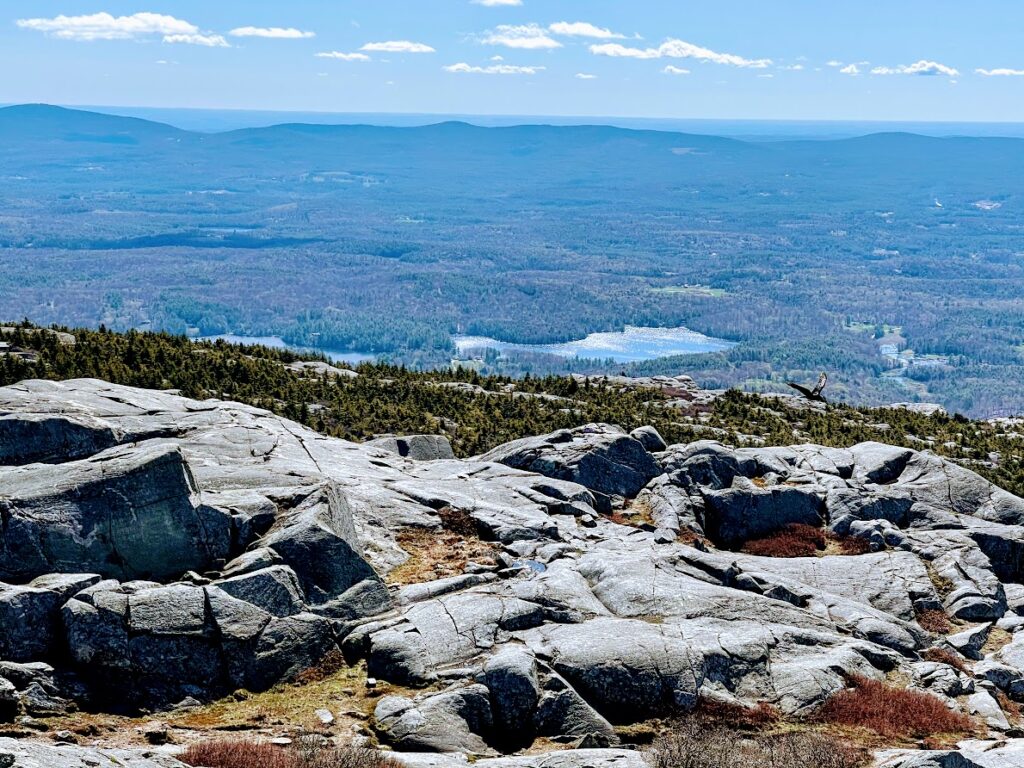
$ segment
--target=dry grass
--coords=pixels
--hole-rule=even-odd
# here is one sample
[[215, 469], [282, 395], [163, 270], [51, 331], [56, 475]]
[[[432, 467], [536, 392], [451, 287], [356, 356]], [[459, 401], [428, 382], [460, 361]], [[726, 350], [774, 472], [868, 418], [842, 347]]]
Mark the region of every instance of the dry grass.
[[870, 756], [868, 752], [832, 735], [810, 731], [785, 731], [774, 733], [745, 733], [726, 723], [698, 716], [692, 716], [675, 723], [667, 734], [656, 740], [648, 754], [648, 762], [654, 768], [856, 768], [867, 764]]
[[398, 768], [398, 763], [375, 750], [352, 748], [326, 748], [314, 745], [308, 741], [301, 741], [296, 748], [284, 748], [261, 742], [245, 740], [218, 740], [193, 745], [181, 755], [181, 761], [189, 765], [207, 768]]
[[851, 681], [852, 687], [831, 696], [818, 711], [816, 718], [823, 722], [841, 726], [867, 729], [888, 739], [919, 739], [940, 734], [967, 734], [973, 732], [976, 723], [962, 713], [948, 709], [942, 700], [927, 693], [894, 687], [864, 677], [854, 677]]
[[951, 650], [947, 648], [932, 647], [921, 652], [921, 657], [929, 661], [948, 665], [961, 672], [968, 672], [968, 669], [962, 657]]
[[916, 616], [918, 624], [927, 631], [935, 634], [946, 635], [952, 632], [956, 627], [944, 611], [936, 609], [928, 609], [926, 610], [918, 611]]
[[390, 572], [387, 581], [400, 587], [463, 574], [469, 561], [493, 565], [496, 546], [480, 539], [476, 522], [465, 511], [450, 507], [446, 507], [438, 511], [442, 526], [440, 531], [420, 528], [407, 528], [398, 533], [397, 540], [400, 546], [410, 557], [407, 561]]
[[997, 690], [994, 695], [1001, 709], [1011, 725], [1020, 725], [1022, 718], [1022, 712], [1020, 704], [1014, 701], [1003, 691]]
[[992, 627], [981, 650], [982, 655], [994, 653], [1001, 649], [1011, 642], [1013, 637], [1008, 631], [997, 627]]
[[946, 577], [938, 573], [936, 569], [930, 563], [926, 565], [927, 573], [938, 595], [943, 598], [947, 597], [953, 591], [954, 585], [952, 581]]

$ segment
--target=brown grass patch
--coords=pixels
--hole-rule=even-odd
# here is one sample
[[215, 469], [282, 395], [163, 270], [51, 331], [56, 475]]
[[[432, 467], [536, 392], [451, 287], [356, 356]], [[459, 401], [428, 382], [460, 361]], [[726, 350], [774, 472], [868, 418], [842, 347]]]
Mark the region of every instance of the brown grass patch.
[[493, 564], [496, 550], [494, 544], [480, 540], [477, 523], [466, 511], [447, 506], [437, 512], [442, 524], [441, 530], [417, 528], [406, 528], [397, 535], [398, 545], [410, 556], [407, 561], [390, 572], [387, 578], [389, 583], [401, 586], [421, 583], [462, 574], [469, 562]]
[[894, 687], [864, 677], [856, 676], [851, 679], [852, 687], [839, 692], [827, 699], [816, 715], [818, 720], [835, 725], [868, 729], [888, 739], [919, 739], [938, 734], [968, 734], [974, 730], [976, 724], [967, 715], [948, 709], [942, 700], [927, 693]]
[[947, 597], [954, 590], [954, 585], [952, 581], [946, 577], [941, 575], [930, 563], [926, 565], [926, 570], [930, 580], [939, 596], [943, 598]]
[[1014, 701], [1003, 691], [997, 690], [994, 694], [998, 704], [1009, 721], [1013, 725], [1020, 725], [1022, 717], [1021, 705]]
[[782, 718], [780, 711], [772, 705], [765, 702], [760, 702], [751, 707], [703, 698], [701, 698], [694, 711], [695, 715], [710, 721], [728, 724], [732, 727], [744, 729], [762, 729], [780, 722]]
[[982, 655], [987, 655], [995, 652], [1001, 649], [1011, 642], [1013, 636], [1005, 630], [997, 627], [992, 627], [981, 650]]
[[956, 627], [944, 611], [936, 609], [925, 609], [917, 612], [916, 618], [919, 625], [928, 632], [941, 635], [946, 635], [952, 632]]
[[783, 731], [775, 733], [744, 733], [724, 723], [698, 717], [689, 717], [672, 724], [668, 733], [657, 740], [647, 754], [649, 764], [654, 768], [858, 768], [866, 764], [871, 756], [868, 752], [832, 735], [810, 731]]
[[952, 667], [961, 672], [969, 672], [964, 660], [957, 654], [948, 648], [932, 647], [921, 652], [921, 657], [929, 661], [945, 664]]
[[326, 748], [314, 745], [307, 740], [301, 740], [296, 747], [284, 748], [263, 742], [239, 740], [218, 740], [192, 745], [181, 755], [181, 761], [189, 765], [207, 768], [397, 768], [398, 763], [375, 750], [352, 748]]

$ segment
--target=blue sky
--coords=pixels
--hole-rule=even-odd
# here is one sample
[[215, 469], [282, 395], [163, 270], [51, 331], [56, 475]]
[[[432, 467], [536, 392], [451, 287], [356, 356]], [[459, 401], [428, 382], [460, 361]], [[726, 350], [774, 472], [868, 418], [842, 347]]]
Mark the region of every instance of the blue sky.
[[4, 0], [0, 12], [0, 102], [308, 111], [823, 120], [1024, 121], [1024, 4], [1018, 0], [891, 0], [861, 4], [818, 0], [474, 0], [138, 0]]

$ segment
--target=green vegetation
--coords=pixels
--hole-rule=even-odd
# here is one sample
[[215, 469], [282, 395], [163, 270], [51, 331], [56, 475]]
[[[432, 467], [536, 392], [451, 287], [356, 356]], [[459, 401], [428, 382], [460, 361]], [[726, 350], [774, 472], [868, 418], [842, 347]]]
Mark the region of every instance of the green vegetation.
[[36, 360], [0, 353], [0, 384], [7, 385], [28, 378], [62, 379], [92, 377], [138, 387], [179, 390], [189, 397], [231, 399], [259, 406], [302, 422], [326, 434], [357, 440], [383, 433], [443, 433], [449, 437], [458, 456], [475, 455], [508, 440], [592, 422], [610, 422], [628, 429], [653, 424], [670, 443], [712, 438], [739, 445], [785, 445], [803, 442], [845, 447], [864, 440], [877, 440], [918, 449], [927, 448], [976, 470], [1012, 492], [1024, 495], [1024, 448], [1012, 425], [968, 420], [962, 416], [925, 415], [902, 409], [860, 409], [840, 404], [817, 410], [786, 399], [729, 391], [709, 404], [675, 403], [684, 407], [666, 407], [669, 395], [656, 390], [616, 388], [566, 377], [528, 377], [518, 380], [462, 369], [416, 372], [397, 366], [374, 364], [359, 365], [357, 378], [322, 377], [288, 370], [285, 365], [308, 357], [281, 350], [192, 341], [177, 335], [73, 329], [75, 344], [67, 344], [57, 335], [22, 325], [0, 335], [11, 346], [38, 352]]

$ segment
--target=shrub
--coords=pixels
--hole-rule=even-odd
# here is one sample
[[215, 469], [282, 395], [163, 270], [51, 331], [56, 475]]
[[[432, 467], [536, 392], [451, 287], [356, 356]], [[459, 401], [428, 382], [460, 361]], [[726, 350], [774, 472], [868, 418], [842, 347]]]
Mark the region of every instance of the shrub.
[[248, 741], [233, 741], [223, 740], [200, 743], [189, 747], [181, 756], [181, 761], [192, 766], [201, 766], [205, 768], [298, 768], [296, 757], [291, 752], [270, 744]]
[[853, 556], [865, 554], [871, 552], [871, 542], [866, 538], [855, 536], [842, 536], [829, 534], [828, 538], [830, 542], [834, 543], [843, 555]]
[[296, 748], [284, 748], [266, 743], [240, 740], [236, 741], [224, 740], [207, 742], [191, 746], [181, 755], [180, 760], [188, 765], [206, 768], [399, 768], [399, 764], [376, 750], [349, 747], [345, 748], [336, 748], [320, 746], [308, 740], [300, 739]]
[[920, 655], [926, 660], [938, 663], [942, 663], [952, 667], [961, 672], [966, 672], [968, 671], [964, 660], [954, 652], [946, 648], [933, 647], [923, 650]]
[[657, 740], [648, 755], [651, 768], [808, 768], [856, 768], [865, 764], [868, 756], [865, 752], [828, 735], [811, 732], [786, 732], [774, 734], [750, 734], [739, 731], [724, 722], [696, 715], [676, 722], [668, 734]]
[[839, 692], [828, 698], [817, 713], [817, 718], [823, 722], [852, 727], [863, 727], [889, 739], [906, 738], [922, 738], [941, 733], [959, 734], [971, 732], [974, 728], [973, 720], [962, 713], [948, 709], [944, 702], [937, 697], [923, 692], [893, 687], [864, 677], [856, 676], [850, 680], [853, 687]]
[[917, 621], [920, 626], [927, 631], [935, 634], [946, 635], [953, 631], [954, 626], [947, 614], [944, 611], [936, 609], [928, 609], [917, 612]]
[[826, 545], [826, 538], [823, 530], [809, 525], [796, 523], [788, 525], [782, 529], [761, 539], [748, 541], [742, 548], [743, 552], [754, 555], [770, 557], [788, 558], [813, 556], [825, 549]]

